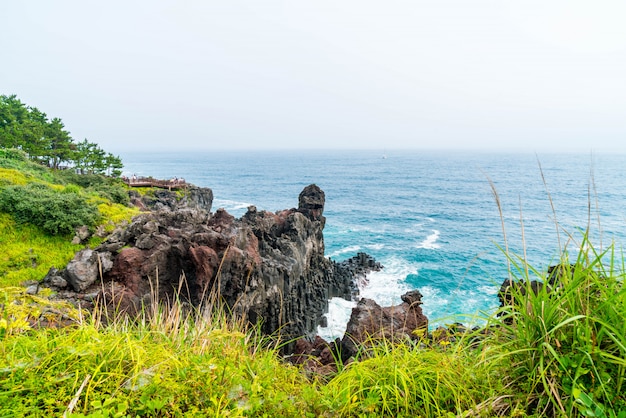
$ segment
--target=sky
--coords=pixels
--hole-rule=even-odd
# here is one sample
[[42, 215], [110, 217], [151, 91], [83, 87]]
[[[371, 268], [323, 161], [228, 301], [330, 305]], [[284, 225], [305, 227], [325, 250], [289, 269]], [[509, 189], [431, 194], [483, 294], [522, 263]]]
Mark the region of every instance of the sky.
[[619, 0], [375, 0], [239, 0], [133, 1], [31, 0], [0, 3], [0, 94], [15, 94], [25, 103], [63, 121], [75, 140], [89, 139], [109, 152], [240, 149], [408, 149], [626, 152], [626, 2]]

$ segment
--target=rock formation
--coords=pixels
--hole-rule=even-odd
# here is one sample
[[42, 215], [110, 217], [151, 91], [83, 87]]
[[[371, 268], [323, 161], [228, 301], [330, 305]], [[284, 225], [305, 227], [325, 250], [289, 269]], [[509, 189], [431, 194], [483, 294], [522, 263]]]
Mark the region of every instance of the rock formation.
[[43, 282], [58, 289], [61, 297], [89, 300], [96, 298], [120, 310], [133, 313], [155, 300], [171, 300], [178, 297], [196, 306], [205, 304], [217, 297], [225, 303], [231, 312], [260, 325], [263, 332], [270, 334], [279, 331], [287, 339], [302, 336], [312, 336], [328, 306], [328, 299], [333, 296], [349, 297], [355, 293], [354, 277], [363, 277], [370, 270], [382, 267], [365, 254], [345, 263], [336, 263], [325, 257], [323, 235], [325, 194], [317, 185], [309, 185], [300, 194], [298, 207], [275, 213], [257, 210], [252, 205], [241, 219], [236, 219], [221, 208], [211, 214], [212, 192], [208, 189], [191, 189], [181, 198], [173, 192], [157, 190], [154, 199], [135, 198], [136, 203], [156, 210], [136, 216], [131, 224], [117, 229], [98, 248], [80, 251], [63, 271], [52, 270]]
[[370, 341], [383, 338], [390, 341], [398, 341], [416, 339], [422, 335], [419, 331], [426, 331], [428, 327], [428, 320], [421, 310], [422, 294], [417, 290], [407, 292], [401, 296], [402, 303], [394, 306], [382, 307], [372, 300], [365, 298], [361, 299], [352, 311], [350, 319], [347, 325], [345, 334], [341, 342], [342, 356], [347, 358], [353, 356], [358, 351], [358, 347]]
[[500, 302], [500, 307], [513, 305], [514, 301], [514, 295], [525, 296], [529, 291], [536, 295], [545, 288], [545, 292], [549, 293], [560, 286], [564, 276], [572, 274], [576, 268], [576, 264], [559, 264], [549, 266], [546, 277], [543, 281], [522, 279], [518, 280], [513, 280], [509, 278], [504, 280], [498, 293], [498, 298]]
[[179, 192], [173, 192], [166, 189], [153, 188], [147, 193], [142, 195], [135, 190], [130, 190], [129, 195], [132, 204], [144, 210], [175, 210], [184, 208], [201, 209], [210, 212], [212, 206], [213, 196], [213, 191], [209, 188], [204, 188], [195, 186], [191, 184], [186, 184], [184, 190]]
[[353, 360], [361, 348], [369, 346], [383, 339], [387, 341], [398, 342], [419, 339], [428, 335], [428, 320], [423, 313], [420, 305], [422, 296], [419, 291], [413, 290], [402, 295], [402, 303], [396, 306], [384, 307], [379, 306], [375, 301], [365, 298], [361, 299], [353, 310], [343, 338], [328, 343], [317, 336], [314, 340], [301, 339], [296, 342], [293, 355], [288, 359], [292, 362], [303, 366], [305, 370], [318, 374], [327, 375], [337, 370], [337, 363], [346, 364]]

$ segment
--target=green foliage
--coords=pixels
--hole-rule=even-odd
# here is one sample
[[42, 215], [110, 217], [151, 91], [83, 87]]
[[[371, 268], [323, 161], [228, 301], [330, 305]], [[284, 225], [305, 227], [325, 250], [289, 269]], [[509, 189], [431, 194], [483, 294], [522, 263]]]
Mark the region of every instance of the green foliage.
[[[139, 212], [136, 208], [125, 206], [128, 200], [126, 187], [118, 180], [98, 175], [80, 175], [67, 170], [51, 170], [19, 157], [22, 153], [17, 151], [18, 159], [0, 159], [0, 194], [12, 193], [10, 186], [25, 186], [33, 182], [49, 184], [49, 189], [44, 189], [46, 195], [57, 194], [54, 198], [44, 204], [48, 205], [57, 200], [87, 201], [90, 212], [96, 206], [103, 224], [102, 228], [106, 231], [112, 231], [115, 225], [128, 221]], [[27, 280], [41, 280], [46, 274], [50, 267], [63, 268], [81, 246], [71, 244], [65, 235], [51, 235], [40, 227], [30, 223], [16, 223], [13, 216], [15, 208], [12, 203], [0, 211], [0, 285], [16, 285]], [[90, 245], [97, 245], [100, 239], [93, 236], [90, 240]], [[40, 184], [33, 187], [38, 190], [44, 186]], [[4, 168], [3, 163], [10, 166], [12, 168]]]
[[[55, 175], [48, 169], [40, 164], [21, 158], [0, 158], [0, 169], [9, 170], [15, 170], [21, 172], [24, 176], [36, 178], [48, 182], [55, 182]], [[10, 154], [11, 153], [16, 152], [23, 153], [22, 151], [11, 149], [0, 149], [0, 151], [4, 151]], [[0, 173], [0, 179], [2, 176]]]
[[79, 195], [72, 193], [60, 193], [56, 192], [46, 185], [35, 183], [30, 183], [23, 186], [8, 186], [0, 189], [0, 210], [11, 214], [18, 223], [28, 223], [38, 226], [48, 233], [55, 235], [71, 234], [75, 228], [84, 225], [94, 227], [99, 218], [99, 214], [95, 206], [88, 203], [86, 199]]
[[613, 247], [599, 254], [584, 236], [577, 260], [572, 266], [567, 262], [563, 262], [561, 276], [556, 287], [548, 292], [545, 287], [535, 294], [530, 288], [513, 291], [514, 305], [503, 310], [510, 320], [508, 325], [502, 328], [501, 341], [506, 348], [506, 356], [512, 365], [510, 377], [524, 395], [529, 412], [570, 416], [614, 416], [626, 414], [626, 293], [623, 284], [624, 271], [623, 260], [616, 258]]
[[27, 155], [24, 151], [18, 149], [12, 148], [0, 148], [0, 160], [3, 159], [22, 161], [27, 161], [28, 156]]
[[87, 193], [94, 193], [101, 197], [109, 200], [115, 203], [125, 205], [129, 204], [128, 189], [119, 179], [108, 177], [98, 174], [89, 173], [85, 174], [78, 174], [70, 170], [65, 170], [57, 173], [56, 177], [65, 184], [69, 183], [74, 184], [86, 189]]
[[83, 141], [76, 144], [75, 149], [74, 161], [77, 169], [82, 174], [90, 173], [91, 174], [108, 174], [118, 178], [121, 174], [121, 169], [123, 165], [120, 158], [104, 151], [95, 143], [89, 142], [86, 138]]
[[129, 223], [133, 217], [139, 214], [140, 210], [135, 207], [130, 207], [119, 204], [113, 203], [106, 201], [103, 203], [98, 204], [98, 210], [102, 217], [102, 218], [106, 220], [103, 225], [106, 232], [111, 232], [116, 226]]
[[43, 321], [49, 326], [53, 326], [60, 323], [70, 321], [78, 321], [80, 318], [80, 313], [73, 305], [66, 301], [53, 301], [43, 296], [44, 291], [37, 295], [33, 295], [27, 294], [24, 287], [2, 287], [0, 290], [0, 341], [10, 336], [26, 332], [36, 325]]
[[70, 193], [78, 195], [80, 195], [82, 189], [78, 186], [74, 184], [69, 184], [60, 192], [65, 193]]
[[23, 172], [13, 169], [0, 168], [0, 186], [4, 185], [17, 184], [22, 185], [28, 183], [28, 176], [23, 173]]

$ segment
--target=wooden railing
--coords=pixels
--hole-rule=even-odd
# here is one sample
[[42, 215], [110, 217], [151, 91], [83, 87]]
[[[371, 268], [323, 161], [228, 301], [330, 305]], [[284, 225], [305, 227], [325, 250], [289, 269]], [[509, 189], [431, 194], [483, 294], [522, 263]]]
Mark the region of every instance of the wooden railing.
[[187, 184], [184, 179], [180, 179], [176, 178], [168, 180], [157, 179], [150, 177], [139, 177], [135, 176], [129, 177], [124, 177], [123, 175], [122, 179], [128, 186], [133, 187], [154, 187], [166, 189], [171, 190], [186, 188]]

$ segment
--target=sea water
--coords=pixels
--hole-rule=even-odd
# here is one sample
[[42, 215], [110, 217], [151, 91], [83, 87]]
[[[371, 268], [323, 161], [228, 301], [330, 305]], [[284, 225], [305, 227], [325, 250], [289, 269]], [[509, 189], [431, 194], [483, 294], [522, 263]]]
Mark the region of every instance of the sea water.
[[[212, 188], [214, 196], [213, 210], [222, 207], [235, 216], [243, 215], [249, 205], [271, 211], [297, 207], [299, 193], [307, 184], [316, 183], [326, 194], [324, 239], [327, 256], [339, 261], [363, 251], [375, 257], [386, 268], [370, 274], [368, 284], [361, 291], [361, 296], [371, 298], [383, 306], [400, 303], [400, 296], [408, 290], [417, 289], [423, 294], [423, 309], [432, 326], [455, 322], [476, 323], [498, 307], [498, 287], [508, 275], [506, 251], [526, 259], [536, 270], [543, 271], [558, 261], [563, 247], [574, 257], [584, 231], [589, 229], [592, 242], [597, 248], [605, 248], [614, 241], [620, 249], [626, 235], [626, 155], [591, 154], [561, 154], [449, 152], [332, 150], [328, 151], [292, 151], [141, 153], [122, 154], [126, 175], [151, 176], [158, 178], [182, 178], [195, 185]], [[324, 338], [341, 337], [354, 303], [336, 298], [329, 303], [328, 327], [319, 329]]]

